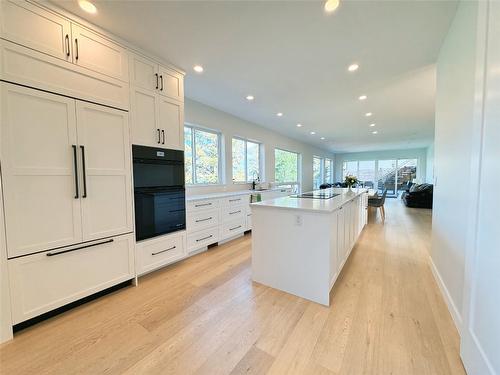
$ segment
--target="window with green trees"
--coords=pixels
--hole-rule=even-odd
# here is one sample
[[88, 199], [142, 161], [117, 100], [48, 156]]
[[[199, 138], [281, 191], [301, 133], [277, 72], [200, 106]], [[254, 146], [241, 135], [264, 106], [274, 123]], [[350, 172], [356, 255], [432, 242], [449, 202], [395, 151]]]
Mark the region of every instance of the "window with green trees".
[[299, 183], [299, 154], [294, 152], [279, 149], [275, 149], [275, 181], [279, 183]]
[[189, 125], [185, 125], [184, 131], [185, 147], [185, 172], [186, 184], [215, 184], [220, 183], [220, 135], [221, 134]]
[[238, 138], [232, 138], [232, 174], [233, 182], [250, 182], [260, 176], [260, 143], [253, 142]]

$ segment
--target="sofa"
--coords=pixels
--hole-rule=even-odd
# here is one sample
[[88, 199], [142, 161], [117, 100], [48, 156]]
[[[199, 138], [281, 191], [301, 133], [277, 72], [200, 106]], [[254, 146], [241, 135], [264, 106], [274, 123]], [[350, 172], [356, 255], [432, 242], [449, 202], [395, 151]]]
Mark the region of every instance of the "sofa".
[[433, 194], [433, 184], [412, 184], [407, 191], [403, 192], [402, 197], [403, 202], [407, 207], [420, 208], [432, 208]]

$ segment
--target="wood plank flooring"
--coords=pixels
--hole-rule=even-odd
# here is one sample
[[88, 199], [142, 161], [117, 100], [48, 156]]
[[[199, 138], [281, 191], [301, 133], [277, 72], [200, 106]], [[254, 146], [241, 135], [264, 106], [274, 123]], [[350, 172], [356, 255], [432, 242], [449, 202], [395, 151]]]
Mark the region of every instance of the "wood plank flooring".
[[452, 375], [465, 374], [459, 356], [459, 338], [428, 265], [428, 249], [430, 245], [431, 210], [406, 209], [397, 199], [388, 199], [386, 205], [386, 221], [383, 225], [378, 217], [372, 217], [362, 234], [331, 294], [330, 308], [251, 282], [251, 235], [246, 236], [141, 278], [139, 287], [130, 287], [81, 306], [16, 334], [14, 340], [0, 346], [0, 373], [5, 374], [295, 374], [335, 375], [381, 374]]

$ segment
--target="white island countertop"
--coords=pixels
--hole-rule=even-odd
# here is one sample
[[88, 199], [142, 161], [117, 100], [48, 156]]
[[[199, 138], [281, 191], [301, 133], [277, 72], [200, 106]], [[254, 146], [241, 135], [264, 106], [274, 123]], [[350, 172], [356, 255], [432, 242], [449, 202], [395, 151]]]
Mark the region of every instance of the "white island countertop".
[[229, 191], [225, 191], [203, 194], [195, 194], [186, 196], [186, 201], [192, 201], [210, 199], [222, 198], [226, 197], [244, 195], [263, 193], [277, 191], [285, 190], [288, 188], [282, 188], [276, 187], [278, 188], [273, 188], [258, 190], [245, 190]]
[[353, 189], [350, 191], [346, 188], [331, 188], [326, 190], [321, 190], [321, 192], [330, 191], [339, 195], [333, 197], [328, 199], [306, 198], [299, 198], [290, 196], [277, 198], [254, 203], [251, 204], [252, 209], [267, 208], [274, 208], [288, 210], [297, 210], [321, 213], [331, 213], [358, 196], [369, 191], [365, 188]]

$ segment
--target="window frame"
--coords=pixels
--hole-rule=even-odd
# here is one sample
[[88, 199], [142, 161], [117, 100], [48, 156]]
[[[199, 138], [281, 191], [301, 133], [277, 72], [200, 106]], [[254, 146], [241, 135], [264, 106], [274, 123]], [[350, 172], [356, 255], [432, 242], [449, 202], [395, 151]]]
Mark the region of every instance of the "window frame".
[[[248, 142], [258, 145], [258, 177], [262, 182], [263, 178], [262, 169], [263, 164], [262, 163], [262, 149], [263, 143], [258, 141], [237, 136], [232, 136], [231, 141], [231, 178], [233, 184], [247, 184], [253, 182], [248, 175]], [[245, 181], [235, 181], [234, 176], [233, 151], [234, 153], [233, 146], [233, 140], [243, 141], [245, 145], [244, 150], [245, 155], [244, 156], [244, 161]]]
[[[223, 136], [221, 132], [216, 130], [211, 129], [195, 124], [184, 122], [183, 135], [186, 127], [191, 129], [192, 158], [191, 167], [192, 183], [186, 183], [186, 186], [214, 186], [223, 184], [223, 151], [222, 147], [223, 143], [222, 138]], [[196, 147], [195, 132], [198, 131], [213, 134], [217, 136], [217, 162], [218, 170], [217, 181], [213, 183], [205, 183], [207, 182], [199, 183], [195, 181], [197, 181], [196, 174]], [[184, 152], [185, 150], [185, 144], [186, 140], [184, 138]]]
[[[324, 168], [323, 179], [323, 183], [327, 183], [332, 184], [334, 179], [333, 177], [334, 167], [334, 163], [333, 159], [325, 157], [324, 160]], [[328, 181], [326, 178], [326, 168], [327, 162], [328, 162], [330, 170], [330, 177]]]
[[[301, 177], [302, 173], [301, 168], [301, 161], [302, 155], [298, 152], [293, 151], [285, 149], [278, 147], [274, 147], [274, 178], [277, 186], [288, 185], [293, 185], [300, 186], [301, 184]], [[291, 153], [297, 155], [297, 180], [295, 181], [277, 181], [276, 178], [276, 153], [277, 149], [279, 151]]]
[[[312, 171], [313, 173], [313, 190], [317, 189], [324, 183], [325, 159], [326, 158], [317, 155], [313, 155]], [[320, 168], [319, 183], [317, 187], [315, 187], [315, 182], [316, 184], [314, 173], [314, 167], [315, 159], [320, 161], [319, 162]]]

